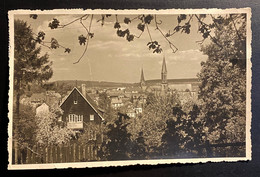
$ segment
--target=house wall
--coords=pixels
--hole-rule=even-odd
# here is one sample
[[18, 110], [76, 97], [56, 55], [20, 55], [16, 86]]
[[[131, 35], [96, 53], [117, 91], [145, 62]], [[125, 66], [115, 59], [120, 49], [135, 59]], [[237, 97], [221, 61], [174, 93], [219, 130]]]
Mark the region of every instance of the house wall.
[[[93, 122], [96, 124], [101, 124], [102, 119], [100, 117], [95, 111], [85, 100], [76, 90], [73, 90], [73, 91], [68, 97], [65, 102], [61, 105], [61, 108], [64, 112], [62, 117], [62, 121], [68, 122], [68, 115], [71, 114], [83, 115], [83, 121], [88, 124], [88, 123]], [[94, 115], [94, 121], [90, 121], [90, 115]], [[77, 104], [74, 104], [74, 101], [77, 101]]]

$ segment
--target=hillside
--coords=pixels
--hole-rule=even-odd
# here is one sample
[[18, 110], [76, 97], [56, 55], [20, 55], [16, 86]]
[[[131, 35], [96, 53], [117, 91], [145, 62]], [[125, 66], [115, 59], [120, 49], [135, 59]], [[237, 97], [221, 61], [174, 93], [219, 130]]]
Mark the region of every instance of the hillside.
[[60, 80], [62, 81], [57, 81], [51, 82], [56, 85], [56, 84], [59, 85], [63, 85], [63, 84], [71, 87], [80, 86], [83, 84], [87, 85], [85, 86], [88, 87], [102, 87], [100, 88], [105, 87], [103, 88], [112, 87], [126, 87], [133, 86], [133, 83], [118, 83], [114, 82], [98, 81], [86, 81], [78, 80], [80, 81], [70, 80]]
[[[67, 87], [68, 88], [72, 88], [76, 86], [80, 86], [83, 84], [85, 84], [87, 88], [93, 87], [106, 88], [128, 87], [134, 87], [139, 86], [139, 83], [122, 83], [116, 82], [98, 81], [89, 81], [77, 80], [79, 81], [71, 80], [61, 80], [59, 81], [49, 82], [48, 84], [54, 85], [58, 87], [63, 86]], [[188, 78], [186, 79], [168, 79], [168, 83], [171, 84], [185, 84], [190, 83], [194, 85], [198, 85], [199, 83], [198, 79], [196, 78]], [[147, 85], [157, 85], [161, 83], [161, 80], [159, 79], [156, 79], [152, 80], [147, 80], [145, 81]]]

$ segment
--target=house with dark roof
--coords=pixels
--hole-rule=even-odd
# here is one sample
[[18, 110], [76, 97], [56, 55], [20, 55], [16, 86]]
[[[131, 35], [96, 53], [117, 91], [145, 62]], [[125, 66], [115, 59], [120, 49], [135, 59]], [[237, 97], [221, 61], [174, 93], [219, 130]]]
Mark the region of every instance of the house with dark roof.
[[75, 87], [72, 90], [60, 105], [60, 108], [64, 111], [61, 120], [67, 127], [77, 131], [87, 133], [88, 137], [89, 135], [89, 140], [93, 140], [99, 142], [97, 143], [102, 143], [103, 136], [102, 133], [102, 122], [104, 119], [101, 111], [97, 106], [93, 100], [91, 98], [86, 92], [85, 86], [86, 85], [82, 84], [82, 91]]

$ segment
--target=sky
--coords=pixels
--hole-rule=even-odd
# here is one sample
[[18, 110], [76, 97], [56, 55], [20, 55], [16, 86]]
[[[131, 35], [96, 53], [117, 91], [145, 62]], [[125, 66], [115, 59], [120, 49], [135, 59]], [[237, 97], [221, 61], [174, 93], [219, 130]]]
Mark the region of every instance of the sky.
[[[49, 59], [54, 62], [52, 66], [54, 73], [50, 81], [63, 80], [76, 80], [99, 81], [122, 82], [140, 82], [141, 68], [143, 68], [144, 74], [146, 80], [156, 79], [160, 79], [162, 61], [164, 56], [166, 61], [168, 74], [168, 79], [187, 78], [195, 78], [201, 67], [200, 63], [206, 60], [207, 56], [200, 51], [200, 46], [196, 41], [202, 40], [201, 36], [197, 31], [198, 27], [196, 21], [191, 21], [192, 28], [190, 34], [180, 33], [176, 33], [168, 39], [179, 49], [176, 53], [172, 52], [167, 42], [157, 29], [156, 31], [154, 21], [148, 26], [153, 40], [157, 40], [162, 47], [163, 52], [159, 54], [154, 53], [148, 49], [147, 43], [150, 41], [149, 35], [146, 29], [140, 38], [135, 38], [133, 42], [128, 42], [125, 38], [121, 38], [116, 35], [116, 28], [114, 30], [115, 16], [112, 16], [105, 20], [105, 23], [102, 27], [100, 22], [96, 22], [101, 18], [101, 15], [94, 15], [91, 30], [94, 34], [94, 38], [90, 39], [88, 49], [79, 63], [73, 64], [83, 53], [85, 46], [78, 43], [78, 36], [82, 34], [86, 34], [84, 27], [77, 21], [66, 27], [52, 30], [47, 25], [56, 17], [62, 25], [70, 22], [77, 18], [82, 16], [82, 14], [68, 15], [54, 15], [40, 14], [37, 19], [29, 18], [29, 15], [16, 15], [15, 19], [25, 20], [35, 33], [41, 31], [45, 31], [45, 40], [49, 41], [53, 38], [57, 39], [60, 44], [71, 49], [70, 53], [64, 53], [64, 48], [52, 49], [42, 46], [42, 54], [49, 53]], [[157, 20], [163, 22], [159, 25], [163, 32], [167, 32], [174, 29], [177, 24], [177, 15], [157, 15]], [[124, 17], [134, 18], [137, 15], [118, 15], [118, 19], [123, 29], [129, 28], [130, 32], [138, 36], [141, 32], [136, 28], [139, 21], [133, 21], [129, 24], [123, 24]], [[85, 26], [89, 26], [90, 17], [83, 22]]]

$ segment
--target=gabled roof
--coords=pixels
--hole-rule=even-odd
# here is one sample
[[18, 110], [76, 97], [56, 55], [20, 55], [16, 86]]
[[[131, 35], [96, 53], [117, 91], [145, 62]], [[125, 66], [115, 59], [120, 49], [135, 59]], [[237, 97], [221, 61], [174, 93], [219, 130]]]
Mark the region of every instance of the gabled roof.
[[101, 118], [103, 120], [104, 120], [103, 116], [100, 114], [99, 109], [95, 103], [88, 95], [89, 94], [86, 94], [86, 98], [75, 86], [72, 90], [63, 101], [60, 105], [60, 108], [72, 93], [75, 89], [84, 99], [93, 109]]

